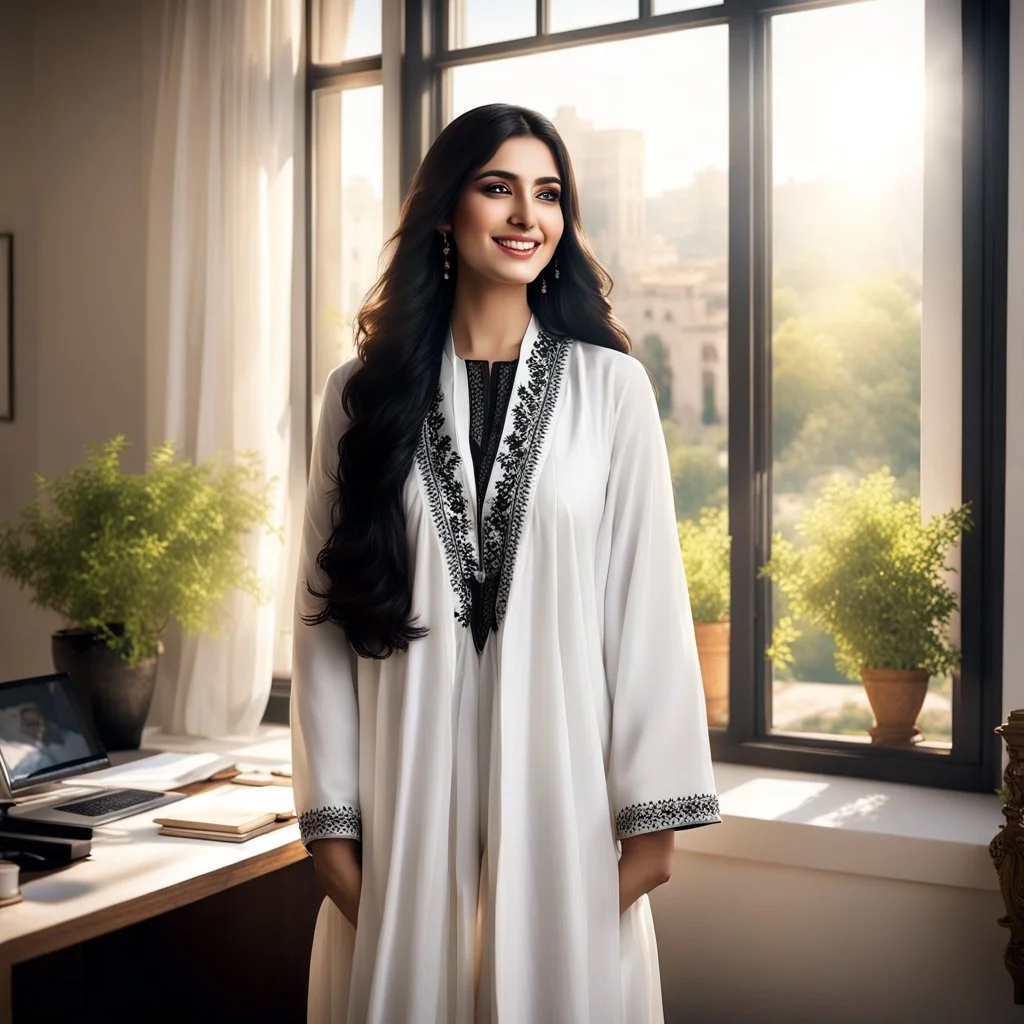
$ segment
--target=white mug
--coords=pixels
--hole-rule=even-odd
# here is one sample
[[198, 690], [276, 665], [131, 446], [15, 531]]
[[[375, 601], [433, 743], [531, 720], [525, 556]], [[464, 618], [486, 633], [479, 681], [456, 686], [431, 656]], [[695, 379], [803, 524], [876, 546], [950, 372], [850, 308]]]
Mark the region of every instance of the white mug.
[[0, 860], [0, 900], [10, 899], [19, 895], [19, 865], [12, 862]]

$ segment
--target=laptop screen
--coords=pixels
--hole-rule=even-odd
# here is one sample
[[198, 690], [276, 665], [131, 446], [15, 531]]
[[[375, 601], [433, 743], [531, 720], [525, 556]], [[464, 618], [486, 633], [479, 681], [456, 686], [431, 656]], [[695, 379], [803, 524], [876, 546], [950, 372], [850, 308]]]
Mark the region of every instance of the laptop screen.
[[26, 787], [75, 775], [108, 763], [105, 749], [84, 716], [69, 677], [62, 674], [0, 683], [0, 768], [11, 793]]

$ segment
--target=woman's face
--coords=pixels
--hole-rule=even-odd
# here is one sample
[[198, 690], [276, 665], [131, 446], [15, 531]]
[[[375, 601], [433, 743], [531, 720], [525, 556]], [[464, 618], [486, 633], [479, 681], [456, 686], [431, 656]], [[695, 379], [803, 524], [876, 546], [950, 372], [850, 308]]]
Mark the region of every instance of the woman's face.
[[562, 235], [564, 224], [560, 202], [561, 180], [555, 159], [545, 143], [535, 137], [517, 137], [505, 141], [486, 163], [472, 174], [457, 199], [451, 220], [439, 226], [454, 236], [457, 251], [459, 280], [465, 285], [478, 277], [494, 283], [524, 286], [538, 276], [551, 259]]

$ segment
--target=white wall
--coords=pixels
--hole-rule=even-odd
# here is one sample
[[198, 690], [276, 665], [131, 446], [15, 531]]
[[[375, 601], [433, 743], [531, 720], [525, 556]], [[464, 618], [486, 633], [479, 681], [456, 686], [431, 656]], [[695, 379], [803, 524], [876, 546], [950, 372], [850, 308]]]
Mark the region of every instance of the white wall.
[[[15, 421], [0, 423], [0, 520], [8, 519], [35, 494], [31, 476], [37, 464], [38, 434], [36, 399], [38, 370], [36, 293], [37, 289], [38, 237], [34, 178], [32, 18], [29, 5], [10, 0], [0, 0], [0, 195], [0, 231], [14, 234], [14, 385]], [[44, 640], [49, 629], [38, 625], [44, 615], [27, 609], [23, 595], [8, 582], [0, 578], [0, 679], [35, 672], [41, 660], [23, 640], [35, 630]]]
[[678, 852], [672, 880], [651, 895], [656, 923], [667, 1024], [926, 1024], [1000, 1024], [1020, 1021], [1021, 1009], [1013, 1005], [1011, 983], [1001, 961], [1007, 934], [995, 924], [1002, 912], [999, 892], [923, 884], [765, 864], [749, 860]]
[[[35, 492], [31, 473], [60, 474], [81, 460], [82, 446], [124, 433], [135, 447], [125, 458], [131, 468], [141, 468], [146, 438], [144, 314], [148, 159], [156, 62], [147, 57], [161, 5], [133, 0], [34, 0], [0, 0], [0, 229], [15, 232], [15, 422], [0, 424], [0, 520], [9, 519]], [[48, 637], [57, 623], [56, 617], [28, 606], [24, 596], [7, 583], [0, 583], [0, 679], [51, 671]]]

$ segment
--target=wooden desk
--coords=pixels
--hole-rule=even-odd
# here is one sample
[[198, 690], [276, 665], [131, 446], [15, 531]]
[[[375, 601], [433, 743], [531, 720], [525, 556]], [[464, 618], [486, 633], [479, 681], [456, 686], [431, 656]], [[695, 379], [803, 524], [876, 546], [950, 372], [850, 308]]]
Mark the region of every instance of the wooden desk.
[[[160, 836], [153, 820], [169, 809], [161, 808], [95, 829], [91, 858], [22, 885], [24, 902], [0, 909], [0, 1024], [33, 1024], [37, 1021], [261, 1021], [304, 1021], [309, 958], [314, 924], [322, 897], [294, 823], [240, 845]], [[291, 790], [283, 787], [277, 791], [290, 801]]]

